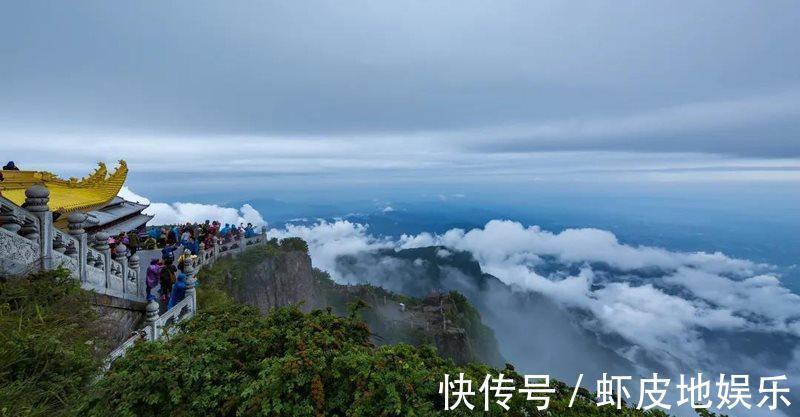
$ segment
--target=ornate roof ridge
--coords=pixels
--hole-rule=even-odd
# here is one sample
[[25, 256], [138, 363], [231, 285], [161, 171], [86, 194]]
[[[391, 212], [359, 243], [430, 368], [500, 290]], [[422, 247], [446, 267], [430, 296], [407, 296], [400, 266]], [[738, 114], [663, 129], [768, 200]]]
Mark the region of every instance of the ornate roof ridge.
[[98, 162], [98, 167], [92, 173], [81, 179], [72, 178], [65, 180], [48, 171], [3, 171], [5, 179], [0, 185], [3, 195], [17, 204], [22, 204], [25, 198], [24, 192], [28, 187], [38, 184], [43, 185], [50, 190], [50, 210], [61, 213], [69, 213], [75, 211], [87, 211], [99, 208], [111, 201], [117, 195], [124, 184], [128, 171], [127, 163], [123, 160], [119, 160], [119, 166], [109, 175], [106, 165], [102, 162]]

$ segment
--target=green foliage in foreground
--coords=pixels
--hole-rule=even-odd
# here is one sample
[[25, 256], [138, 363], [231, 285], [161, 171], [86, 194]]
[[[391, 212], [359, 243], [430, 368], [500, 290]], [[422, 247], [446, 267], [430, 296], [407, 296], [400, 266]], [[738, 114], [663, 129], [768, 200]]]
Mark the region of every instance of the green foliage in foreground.
[[[595, 407], [584, 389], [575, 407], [566, 409], [571, 392], [566, 385], [558, 384], [558, 395], [551, 403], [550, 414], [540, 413], [519, 394], [510, 401], [511, 411], [506, 413], [493, 403], [490, 412], [470, 412], [462, 407], [455, 411], [443, 411], [443, 398], [438, 392], [438, 383], [445, 373], [456, 374], [462, 371], [479, 385], [487, 373], [497, 375], [497, 371], [480, 364], [458, 366], [442, 358], [430, 347], [415, 347], [403, 344], [375, 347], [369, 341], [369, 329], [354, 317], [339, 317], [328, 311], [320, 310], [305, 314], [294, 308], [276, 309], [261, 317], [255, 309], [234, 304], [205, 311], [182, 325], [185, 331], [167, 341], [139, 344], [116, 362], [108, 374], [93, 389], [90, 397], [79, 411], [81, 415], [98, 416], [444, 416], [482, 415], [497, 416], [663, 416], [663, 413]], [[522, 377], [509, 368], [504, 373], [516, 379], [517, 386], [522, 386]], [[475, 398], [476, 409], [482, 409], [482, 401]]]
[[[443, 411], [443, 398], [438, 392], [438, 383], [446, 372], [453, 376], [463, 371], [478, 387], [487, 373], [496, 376], [498, 371], [481, 364], [458, 366], [439, 356], [432, 347], [415, 347], [403, 344], [374, 347], [369, 341], [369, 331], [355, 314], [341, 318], [326, 310], [304, 314], [293, 308], [277, 309], [262, 317], [255, 309], [237, 304], [224, 297], [182, 325], [184, 331], [166, 341], [138, 344], [116, 363], [102, 379], [96, 380], [104, 349], [99, 347], [102, 333], [86, 292], [63, 271], [55, 271], [0, 283], [0, 416], [365, 416], [463, 416], [467, 415], [585, 417], [613, 416], [662, 417], [664, 413], [595, 406], [587, 390], [582, 390], [574, 407], [567, 408], [572, 389], [556, 381], [557, 392], [547, 413], [535, 411], [535, 404], [518, 395], [511, 400], [509, 413], [492, 404], [490, 412], [484, 414], [479, 394], [473, 400], [476, 410]], [[505, 375], [514, 378], [516, 386], [523, 386], [522, 377], [511, 369], [504, 369]]]
[[76, 281], [70, 278], [66, 269], [30, 275], [26, 278], [12, 278], [5, 282], [0, 282], [0, 416], [57, 416], [66, 414], [80, 398], [96, 374], [101, 353], [98, 336], [101, 332], [97, 326], [97, 318], [89, 303], [86, 292], [80, 289]]

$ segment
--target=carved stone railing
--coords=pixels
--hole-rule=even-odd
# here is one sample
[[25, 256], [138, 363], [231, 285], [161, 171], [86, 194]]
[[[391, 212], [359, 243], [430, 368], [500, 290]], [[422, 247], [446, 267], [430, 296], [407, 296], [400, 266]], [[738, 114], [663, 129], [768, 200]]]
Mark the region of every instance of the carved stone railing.
[[72, 277], [80, 281], [82, 287], [96, 292], [135, 301], [146, 302], [144, 277], [139, 278], [139, 259], [137, 255], [127, 256], [127, 247], [117, 247], [116, 258], [112, 259], [107, 235], [101, 232], [89, 237], [84, 228], [92, 224], [85, 213], [75, 212], [68, 216], [69, 234], [53, 227], [53, 214], [49, 208], [49, 190], [41, 185], [34, 185], [27, 189], [25, 202], [21, 207], [9, 200], [0, 196], [0, 273], [4, 275], [21, 275], [40, 270], [48, 270], [62, 267], [67, 269]]
[[41, 264], [42, 255], [42, 246], [39, 241], [38, 226], [38, 218], [5, 198], [0, 197], [0, 271], [10, 275], [23, 274], [31, 270], [38, 270]]
[[193, 316], [197, 309], [195, 286], [195, 273], [201, 267], [213, 264], [217, 259], [238, 254], [252, 246], [266, 243], [266, 228], [262, 227], [261, 234], [227, 242], [219, 240], [208, 251], [202, 243], [196, 257], [183, 266], [186, 277], [186, 297], [162, 315], [158, 315], [160, 304], [146, 294], [145, 276], [140, 277], [139, 258], [136, 254], [127, 257], [127, 248], [121, 244], [117, 246], [113, 257], [108, 242], [108, 236], [104, 231], [89, 236], [84, 228], [93, 225], [92, 221], [85, 213], [75, 212], [68, 216], [68, 234], [53, 226], [53, 214], [49, 208], [49, 190], [41, 185], [34, 185], [26, 190], [26, 201], [21, 207], [0, 195], [0, 275], [22, 275], [31, 272], [62, 267], [67, 269], [72, 277], [80, 281], [82, 288], [114, 297], [146, 303], [146, 325], [112, 352], [106, 362], [107, 366], [139, 340], [155, 340], [175, 334], [176, 324]]
[[79, 242], [68, 234], [56, 229], [53, 230], [52, 252], [53, 260], [52, 266], [66, 268], [73, 277], [80, 277], [80, 261], [78, 258], [78, 250]]
[[105, 360], [104, 367], [106, 371], [115, 360], [125, 354], [127, 350], [134, 346], [138, 342], [141, 340], [152, 340], [151, 331], [149, 326], [137, 331], [137, 332], [112, 351]]
[[196, 305], [196, 296], [194, 293], [190, 296], [187, 291], [185, 298], [179, 302], [166, 312], [160, 316], [158, 315], [159, 305], [156, 301], [152, 300], [148, 304], [146, 312], [146, 326], [137, 331], [109, 354], [106, 360], [106, 369], [110, 366], [113, 361], [122, 356], [139, 341], [153, 341], [161, 339], [168, 338], [176, 333], [178, 329], [176, 325], [180, 322], [193, 316], [195, 312], [194, 308]]
[[262, 227], [260, 235], [240, 239], [225, 244], [217, 243], [208, 251], [202, 243], [196, 257], [192, 257], [190, 262], [185, 261], [183, 272], [186, 276], [186, 291], [184, 299], [179, 302], [166, 312], [159, 316], [160, 305], [153, 296], [149, 296], [146, 312], [145, 327], [135, 332], [132, 336], [111, 352], [107, 358], [105, 365], [107, 370], [113, 361], [124, 355], [126, 351], [140, 341], [154, 341], [174, 335], [178, 329], [177, 324], [194, 316], [197, 310], [197, 298], [195, 289], [197, 272], [204, 266], [210, 266], [218, 259], [229, 256], [234, 256], [255, 245], [261, 245], [266, 243], [266, 228]]

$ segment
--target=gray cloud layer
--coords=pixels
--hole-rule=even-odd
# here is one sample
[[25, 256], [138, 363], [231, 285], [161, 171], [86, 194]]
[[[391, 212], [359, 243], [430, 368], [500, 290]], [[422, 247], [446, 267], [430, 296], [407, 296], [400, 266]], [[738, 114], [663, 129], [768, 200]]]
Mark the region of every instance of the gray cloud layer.
[[205, 136], [300, 139], [328, 134], [356, 149], [424, 142], [445, 143], [449, 152], [611, 151], [706, 152], [752, 157], [800, 157], [800, 104], [800, 34], [800, 4], [791, 1], [675, 2], [628, 2], [615, 4], [546, 2], [314, 2], [310, 3], [262, 2], [215, 3], [211, 2], [59, 3], [33, 1], [6, 5], [0, 20], [0, 140], [16, 140], [32, 136], [71, 137], [81, 134], [191, 137], [199, 133]]

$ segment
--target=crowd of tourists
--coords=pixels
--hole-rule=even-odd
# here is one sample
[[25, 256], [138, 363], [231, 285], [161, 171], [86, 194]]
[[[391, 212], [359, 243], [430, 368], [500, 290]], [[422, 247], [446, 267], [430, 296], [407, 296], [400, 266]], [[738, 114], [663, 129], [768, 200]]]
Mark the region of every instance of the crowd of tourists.
[[[185, 249], [184, 251], [176, 261], [174, 252], [178, 250], [178, 245], [163, 248], [161, 252], [161, 257], [152, 259], [147, 269], [146, 278], [146, 291], [148, 299], [156, 299], [167, 309], [171, 308], [185, 297], [187, 275], [186, 274], [186, 266], [188, 262], [193, 262], [193, 256], [189, 249]], [[156, 287], [158, 290], [158, 294], [153, 294]]]
[[[109, 236], [108, 241], [112, 256], [116, 259], [122, 256], [129, 258], [141, 250], [150, 250], [161, 249], [161, 256], [151, 260], [147, 269], [146, 286], [148, 298], [154, 297], [161, 301], [162, 307], [171, 308], [184, 298], [187, 277], [184, 271], [187, 261], [193, 262], [202, 244], [208, 251], [219, 245], [230, 245], [235, 246], [240, 239], [254, 237], [257, 233], [252, 223], [240, 223], [239, 225], [207, 220], [202, 223], [188, 223], [181, 225], [146, 227]], [[2, 171], [18, 171], [19, 169], [12, 160], [2, 167]], [[0, 183], [5, 179], [0, 171]], [[179, 258], [174, 257], [176, 252], [180, 254]], [[157, 288], [157, 294], [153, 293]]]
[[[109, 236], [108, 243], [112, 250], [112, 254], [116, 253], [117, 247], [123, 250], [128, 250], [127, 255], [131, 256], [139, 250], [152, 250], [179, 245], [196, 255], [202, 243], [208, 250], [219, 244], [228, 244], [243, 238], [254, 237], [257, 233], [255, 228], [251, 223], [236, 225], [227, 223], [223, 226], [220, 222], [207, 220], [203, 223], [188, 223], [184, 225], [164, 226], [158, 226], [143, 228], [125, 233]], [[124, 248], [118, 245], [124, 243]]]
[[188, 223], [181, 225], [151, 227], [144, 230], [128, 232], [109, 237], [109, 244], [113, 254], [118, 250], [128, 250], [127, 256], [131, 256], [138, 250], [147, 250], [160, 249], [160, 256], [151, 260], [146, 272], [146, 293], [149, 299], [157, 299], [165, 310], [171, 308], [185, 297], [187, 275], [185, 271], [187, 263], [193, 263], [202, 244], [206, 250], [211, 250], [217, 245], [234, 245], [241, 239], [256, 236], [256, 229], [251, 223], [236, 225], [207, 220], [202, 223]]
[[153, 248], [162, 248], [178, 244], [191, 250], [195, 255], [201, 242], [207, 249], [219, 244], [226, 244], [236, 240], [256, 236], [256, 230], [251, 223], [236, 225], [227, 223], [223, 226], [220, 222], [207, 220], [203, 223], [188, 223], [183, 225], [152, 227], [147, 230], [147, 237], [146, 246], [153, 246]]

